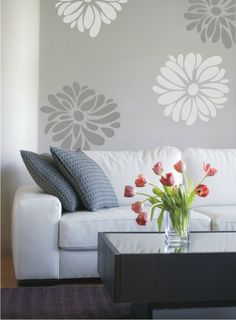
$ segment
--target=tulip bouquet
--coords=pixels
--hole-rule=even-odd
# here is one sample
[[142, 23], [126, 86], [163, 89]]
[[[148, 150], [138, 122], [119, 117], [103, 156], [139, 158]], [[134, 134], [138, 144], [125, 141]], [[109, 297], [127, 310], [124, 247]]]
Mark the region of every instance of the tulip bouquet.
[[[140, 225], [146, 225], [149, 217], [148, 213], [145, 209], [145, 202], [151, 202], [150, 215], [150, 219], [153, 219], [155, 210], [159, 209], [160, 213], [157, 219], [157, 225], [160, 232], [163, 221], [164, 213], [167, 212], [171, 223], [171, 227], [177, 236], [184, 238], [187, 236], [189, 223], [189, 212], [196, 196], [205, 197], [208, 195], [209, 191], [208, 187], [203, 183], [206, 178], [210, 176], [214, 176], [218, 171], [209, 164], [203, 164], [203, 169], [205, 173], [201, 181], [195, 186], [194, 185], [192, 179], [188, 179], [186, 175], [186, 166], [183, 160], [180, 160], [172, 166], [175, 170], [183, 175], [184, 184], [175, 185], [175, 181], [173, 173], [169, 172], [164, 175], [163, 165], [160, 162], [156, 163], [152, 169], [154, 173], [160, 177], [160, 181], [163, 187], [163, 190], [154, 184], [147, 180], [143, 174], [139, 174], [135, 182], [136, 188], [130, 185], [125, 186], [124, 197], [133, 197], [137, 194], [147, 197], [142, 201], [134, 202], [131, 207], [133, 211], [137, 214], [136, 222]], [[151, 185], [153, 194], [151, 195], [136, 191], [139, 189], [147, 185]]]

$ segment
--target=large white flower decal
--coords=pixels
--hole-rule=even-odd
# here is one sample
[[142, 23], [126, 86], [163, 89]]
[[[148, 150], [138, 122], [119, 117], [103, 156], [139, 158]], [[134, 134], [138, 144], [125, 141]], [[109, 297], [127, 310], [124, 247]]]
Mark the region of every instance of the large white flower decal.
[[209, 121], [210, 117], [215, 117], [217, 113], [217, 109], [223, 108], [224, 104], [227, 100], [225, 94], [229, 92], [228, 86], [225, 84], [229, 81], [224, 78], [225, 74], [225, 69], [219, 67], [222, 61], [222, 58], [218, 56], [213, 56], [203, 61], [201, 54], [188, 53], [185, 57], [183, 54], [179, 54], [176, 58], [171, 55], [165, 65], [160, 69], [160, 73], [156, 78], [158, 85], [153, 85], [153, 89], [159, 96], [158, 103], [166, 108], [164, 112], [166, 116], [171, 116], [176, 123], [182, 119], [189, 126], [193, 125], [198, 118], [204, 121]]
[[85, 86], [81, 87], [78, 83], [74, 83], [73, 86], [65, 85], [62, 91], [54, 95], [50, 94], [48, 97], [49, 105], [41, 107], [41, 111], [48, 114], [48, 122], [45, 127], [44, 131], [46, 134], [51, 131], [53, 135], [52, 139], [56, 142], [61, 142], [60, 145], [62, 148], [75, 150], [79, 148], [87, 150], [90, 149], [90, 145], [104, 145], [106, 137], [113, 137], [116, 129], [120, 127], [118, 120], [120, 117], [120, 113], [116, 111], [117, 105], [112, 99], [106, 99], [104, 95], [101, 94], [97, 95], [95, 91]]
[[90, 37], [96, 37], [100, 30], [102, 22], [106, 24], [110, 24], [117, 16], [117, 12], [122, 10], [121, 4], [127, 3], [128, 0], [61, 0], [56, 3], [55, 7], [57, 8], [59, 16], [63, 16], [63, 22], [70, 24], [71, 28], [77, 27], [80, 32], [84, 32], [85, 30], [89, 30]]

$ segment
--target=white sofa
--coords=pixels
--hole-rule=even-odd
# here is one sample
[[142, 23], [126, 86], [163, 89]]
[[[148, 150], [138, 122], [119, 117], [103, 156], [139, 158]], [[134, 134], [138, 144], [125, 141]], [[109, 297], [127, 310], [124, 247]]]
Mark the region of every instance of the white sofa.
[[[61, 203], [56, 197], [44, 193], [36, 186], [23, 186], [19, 188], [15, 196], [13, 207], [12, 232], [12, 238], [14, 265], [17, 280], [63, 279], [97, 277], [97, 232], [108, 231], [156, 231], [156, 221], [149, 222], [146, 226], [138, 226], [135, 221], [135, 215], [130, 208], [130, 204], [138, 199], [138, 195], [134, 198], [123, 198], [124, 185], [133, 183], [137, 174], [142, 173], [151, 181], [158, 183], [158, 178], [152, 171], [152, 166], [158, 161], [162, 162], [166, 172], [173, 171], [173, 164], [182, 158], [186, 163], [188, 176], [193, 178], [195, 183], [199, 182], [203, 175], [203, 162], [208, 162], [219, 170], [216, 176], [208, 178], [206, 182], [210, 190], [209, 196], [205, 198], [196, 197], [193, 213], [191, 217], [191, 230], [198, 231], [209, 231], [213, 230], [222, 231], [236, 230], [236, 149], [221, 150], [188, 148], [182, 151], [173, 147], [162, 147], [150, 151], [128, 152], [87, 151], [86, 153], [96, 161], [104, 170], [111, 182], [118, 199], [119, 208], [102, 209], [95, 212], [81, 211], [70, 213], [62, 213]], [[181, 175], [175, 172], [175, 179], [177, 183], [182, 181]]]

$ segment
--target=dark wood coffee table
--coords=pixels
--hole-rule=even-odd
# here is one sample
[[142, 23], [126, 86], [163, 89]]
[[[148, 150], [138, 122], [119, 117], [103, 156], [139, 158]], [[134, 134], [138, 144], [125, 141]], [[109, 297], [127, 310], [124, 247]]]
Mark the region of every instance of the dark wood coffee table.
[[132, 303], [133, 318], [151, 318], [153, 308], [175, 308], [229, 306], [236, 306], [236, 232], [193, 232], [190, 237], [190, 246], [186, 249], [170, 249], [165, 246], [164, 233], [98, 233], [98, 272], [114, 302], [120, 303], [125, 302]]

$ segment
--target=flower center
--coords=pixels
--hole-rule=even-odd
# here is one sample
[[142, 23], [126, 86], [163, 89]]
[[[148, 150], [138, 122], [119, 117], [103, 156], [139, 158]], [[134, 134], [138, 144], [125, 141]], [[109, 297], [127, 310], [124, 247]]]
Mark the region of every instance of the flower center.
[[187, 90], [188, 94], [192, 96], [194, 96], [198, 93], [199, 89], [199, 88], [198, 84], [194, 83], [192, 83], [188, 86]]
[[75, 111], [73, 115], [75, 120], [78, 121], [82, 121], [84, 118], [84, 116], [82, 112], [78, 110], [76, 111]]
[[213, 7], [211, 10], [212, 14], [216, 16], [219, 16], [221, 13], [221, 9], [218, 7]]

